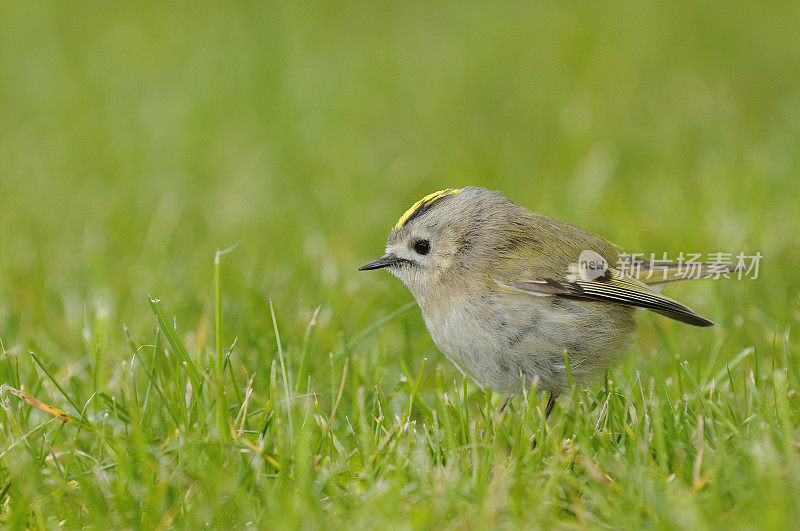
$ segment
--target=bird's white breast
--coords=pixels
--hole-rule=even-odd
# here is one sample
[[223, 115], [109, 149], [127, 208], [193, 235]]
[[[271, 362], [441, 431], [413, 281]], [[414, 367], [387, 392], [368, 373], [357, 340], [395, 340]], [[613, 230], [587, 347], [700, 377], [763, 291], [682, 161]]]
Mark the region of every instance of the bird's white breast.
[[632, 319], [623, 330], [609, 324], [620, 320], [614, 312], [629, 310], [620, 307], [599, 303], [590, 303], [547, 297], [537, 297], [496, 292], [446, 304], [421, 304], [426, 325], [435, 343], [460, 370], [468, 375], [481, 387], [487, 386], [500, 393], [520, 392], [524, 380], [526, 387], [536, 383], [540, 389], [557, 392], [567, 387], [568, 380], [565, 368], [564, 351], [568, 353], [571, 369], [576, 380], [585, 379], [602, 372], [627, 340], [634, 327]]

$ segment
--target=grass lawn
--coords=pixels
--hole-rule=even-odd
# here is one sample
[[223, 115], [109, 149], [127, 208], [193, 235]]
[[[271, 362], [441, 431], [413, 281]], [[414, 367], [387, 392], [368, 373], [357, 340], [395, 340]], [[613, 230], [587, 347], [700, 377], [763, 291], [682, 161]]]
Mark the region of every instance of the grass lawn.
[[[0, 521], [13, 528], [325, 527], [448, 528], [522, 527], [795, 528], [800, 524], [800, 38], [798, 3], [538, 3], [430, 2], [188, 3], [75, 4], [10, 0], [0, 7]], [[410, 204], [433, 190], [470, 185], [498, 189], [522, 205], [590, 229], [632, 252], [762, 254], [758, 278], [706, 280], [670, 286], [665, 293], [717, 322], [713, 329], [692, 328], [649, 313], [639, 315], [639, 337], [624, 360], [602, 380], [564, 395], [545, 422], [543, 394], [517, 397], [501, 417], [491, 418], [504, 396], [483, 392], [456, 371], [431, 342], [412, 297], [400, 282], [382, 273], [357, 273], [355, 268], [379, 255], [390, 227]]]

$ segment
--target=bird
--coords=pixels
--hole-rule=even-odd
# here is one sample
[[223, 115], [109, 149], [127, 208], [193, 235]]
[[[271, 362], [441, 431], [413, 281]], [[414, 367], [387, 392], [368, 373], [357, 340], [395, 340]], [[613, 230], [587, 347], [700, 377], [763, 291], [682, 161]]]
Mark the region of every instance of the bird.
[[481, 388], [507, 395], [500, 412], [512, 397], [531, 386], [550, 394], [545, 412], [548, 417], [559, 395], [569, 388], [570, 375], [576, 383], [588, 382], [601, 375], [621, 357], [635, 335], [637, 311], [649, 310], [692, 326], [707, 327], [715, 324], [688, 307], [659, 293], [661, 288], [670, 282], [708, 276], [709, 264], [700, 264], [691, 271], [683, 264], [649, 262], [623, 254], [617, 246], [587, 230], [523, 207], [496, 191], [472, 186], [435, 191], [416, 202], [400, 217], [388, 235], [383, 256], [359, 267], [359, 271], [384, 269], [403, 282], [417, 301], [431, 339], [461, 373], [471, 378]]

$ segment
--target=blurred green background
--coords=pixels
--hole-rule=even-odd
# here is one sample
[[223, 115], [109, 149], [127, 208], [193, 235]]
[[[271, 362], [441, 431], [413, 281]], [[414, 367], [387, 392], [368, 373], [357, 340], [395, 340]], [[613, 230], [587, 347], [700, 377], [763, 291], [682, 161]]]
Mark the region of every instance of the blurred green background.
[[[128, 355], [122, 322], [140, 339], [153, 332], [146, 294], [160, 297], [197, 348], [208, 344], [213, 251], [239, 244], [223, 261], [227, 341], [239, 336], [239, 351], [253, 371], [273, 355], [274, 343], [265, 300], [272, 296], [287, 337], [300, 338], [315, 307], [322, 305], [315, 363], [323, 363], [331, 347], [412, 298], [399, 282], [379, 274], [358, 274], [355, 267], [379, 254], [391, 224], [414, 200], [438, 188], [477, 185], [501, 190], [520, 204], [593, 230], [630, 251], [763, 252], [759, 280], [710, 282], [672, 288], [669, 293], [722, 324], [712, 332], [688, 330], [673, 339], [687, 356], [716, 339], [730, 345], [723, 357], [797, 322], [800, 136], [800, 3], [536, 3], [322, 2], [294, 3], [84, 3], [4, 2], [0, 9], [0, 338], [12, 352], [31, 347], [56, 364], [84, 359], [97, 342], [109, 367]], [[424, 332], [418, 312], [401, 318], [405, 354], [415, 366], [424, 353], [447, 366]], [[654, 327], [681, 331], [679, 325], [649, 316], [642, 318], [642, 352], [658, 346]], [[401, 373], [389, 355], [386, 371]]]
[[[798, 527], [798, 350], [800, 266], [800, 2], [322, 2], [48, 2], [10, 0], [0, 5], [0, 381], [87, 420], [92, 431], [63, 425], [0, 389], [0, 523], [52, 527], [349, 526], [458, 527], [508, 525], [732, 527]], [[692, 282], [670, 287], [666, 293], [717, 322], [713, 329], [696, 329], [645, 312], [632, 353], [607, 383], [563, 397], [547, 424], [536, 412], [543, 397], [517, 401], [494, 423], [491, 400], [463, 382], [431, 342], [416, 307], [385, 324], [379, 321], [413, 299], [400, 282], [382, 273], [357, 273], [355, 268], [380, 254], [389, 229], [408, 206], [430, 191], [467, 184], [497, 189], [522, 205], [587, 228], [633, 252], [762, 253], [759, 279]], [[213, 265], [215, 250], [237, 247], [222, 257], [223, 350], [237, 338], [227, 378], [202, 395], [187, 392], [186, 367], [158, 341], [148, 295], [160, 298], [198, 368], [215, 379]], [[316, 308], [320, 311], [307, 351], [308, 381], [300, 367], [306, 330]], [[286, 358], [279, 358], [267, 297], [272, 297]], [[253, 374], [250, 412], [238, 395]], [[242, 416], [231, 441], [225, 430]], [[409, 383], [423, 373], [419, 392]]]

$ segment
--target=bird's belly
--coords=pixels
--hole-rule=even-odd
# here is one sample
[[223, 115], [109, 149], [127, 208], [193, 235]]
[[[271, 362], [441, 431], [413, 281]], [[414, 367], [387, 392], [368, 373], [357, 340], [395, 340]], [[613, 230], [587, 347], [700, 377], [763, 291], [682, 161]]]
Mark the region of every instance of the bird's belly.
[[468, 374], [480, 387], [489, 387], [500, 393], [520, 392], [523, 385], [530, 386], [535, 383], [538, 388], [551, 392], [559, 392], [568, 386], [564, 351], [568, 353], [573, 378], [579, 381], [588, 379], [606, 369], [628, 340], [635, 327], [630, 309], [618, 306], [598, 303], [590, 303], [551, 298], [497, 294], [474, 299], [470, 304], [455, 305], [439, 311], [423, 309], [423, 316], [432, 338], [439, 348], [462, 372]]

